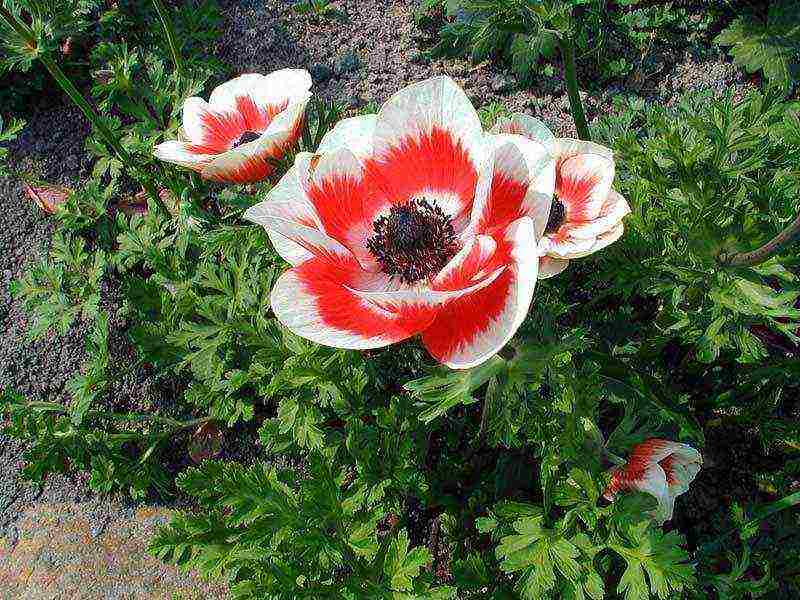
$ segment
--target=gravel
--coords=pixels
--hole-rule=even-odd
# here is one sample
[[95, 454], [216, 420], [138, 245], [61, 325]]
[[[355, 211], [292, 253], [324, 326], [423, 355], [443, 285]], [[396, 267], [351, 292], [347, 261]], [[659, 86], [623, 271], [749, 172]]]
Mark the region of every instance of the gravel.
[[[530, 87], [522, 86], [505, 66], [489, 60], [476, 64], [461, 58], [428, 58], [426, 52], [432, 46], [432, 38], [415, 25], [414, 15], [419, 0], [399, 0], [389, 3], [379, 0], [338, 0], [333, 4], [346, 18], [324, 18], [295, 14], [290, 0], [245, 1], [221, 0], [225, 21], [222, 37], [214, 49], [216, 56], [231, 67], [231, 75], [254, 71], [264, 73], [284, 67], [306, 67], [314, 78], [316, 94], [339, 102], [354, 111], [372, 103], [379, 105], [400, 88], [435, 75], [448, 75], [460, 84], [478, 108], [497, 101], [510, 110], [526, 112], [543, 120], [557, 135], [575, 135], [565, 88], [559, 72], [551, 77], [542, 76]], [[666, 55], [642, 62], [648, 64], [644, 74], [636, 70], [626, 81], [604, 85], [599, 91], [585, 95], [585, 109], [590, 119], [609, 112], [613, 97], [622, 94], [635, 94], [652, 101], [668, 103], [687, 90], [710, 89], [718, 96], [730, 89], [740, 90], [750, 85], [718, 50], [699, 47], [679, 51], [671, 63]], [[593, 74], [586, 69], [581, 75], [584, 82], [590, 80]]]

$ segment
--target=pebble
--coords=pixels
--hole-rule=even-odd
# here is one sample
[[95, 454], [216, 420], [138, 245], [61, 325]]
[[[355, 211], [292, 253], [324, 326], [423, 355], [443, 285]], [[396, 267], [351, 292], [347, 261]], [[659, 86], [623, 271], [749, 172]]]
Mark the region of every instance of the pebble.
[[326, 82], [334, 76], [334, 72], [328, 65], [317, 63], [308, 68], [312, 78], [315, 82], [323, 83]]

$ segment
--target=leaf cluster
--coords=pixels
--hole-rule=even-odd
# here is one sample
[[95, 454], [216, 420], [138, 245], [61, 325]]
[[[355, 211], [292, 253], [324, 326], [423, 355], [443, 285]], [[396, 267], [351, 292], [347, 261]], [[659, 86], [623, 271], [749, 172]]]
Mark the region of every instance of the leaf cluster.
[[791, 252], [755, 267], [724, 267], [725, 255], [751, 249], [768, 241], [795, 218], [799, 193], [797, 164], [800, 159], [798, 104], [781, 101], [778, 95], [754, 93], [740, 103], [728, 98], [713, 100], [701, 94], [688, 97], [674, 108], [652, 107], [642, 112], [640, 103], [622, 107], [619, 115], [603, 122], [600, 132], [617, 151], [621, 190], [635, 209], [626, 221], [628, 244], [609, 253], [607, 266], [614, 271], [614, 285], [607, 292], [651, 299], [657, 306], [654, 320], [663, 334], [693, 348], [698, 361], [711, 363], [723, 354], [750, 364], [797, 343], [800, 289]]
[[723, 3], [650, 2], [638, 0], [422, 0], [417, 19], [422, 25], [436, 30], [436, 41], [431, 51], [433, 55], [466, 55], [476, 62], [499, 58], [508, 65], [523, 84], [529, 84], [540, 74], [550, 77], [555, 74], [559, 59], [558, 42], [561, 37], [570, 38], [575, 45], [581, 63], [588, 66], [598, 81], [626, 76], [634, 69], [650, 69], [644, 62], [654, 48], [654, 39], [682, 39], [700, 35], [726, 11]]
[[770, 83], [787, 92], [800, 78], [800, 2], [796, 0], [780, 0], [769, 3], [764, 19], [753, 10], [746, 11], [734, 21], [714, 39], [716, 43], [729, 48], [729, 52], [737, 63], [750, 73], [761, 71]]

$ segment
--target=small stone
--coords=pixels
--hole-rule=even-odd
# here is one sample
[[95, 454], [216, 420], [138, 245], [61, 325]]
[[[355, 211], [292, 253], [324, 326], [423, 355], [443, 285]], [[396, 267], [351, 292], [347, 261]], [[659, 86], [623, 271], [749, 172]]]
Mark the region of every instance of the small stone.
[[326, 65], [321, 63], [317, 63], [309, 67], [309, 72], [314, 80], [321, 82], [325, 82], [329, 80], [333, 77], [334, 73], [332, 69]]
[[501, 75], [496, 75], [492, 80], [491, 87], [492, 91], [496, 93], [500, 93], [508, 90], [511, 86], [510, 82], [505, 76]]
[[6, 533], [6, 542], [9, 547], [12, 551], [17, 544], [19, 540], [19, 531], [16, 526], [10, 526]]
[[361, 65], [361, 63], [357, 55], [353, 52], [347, 52], [341, 59], [337, 67], [337, 71], [341, 74], [356, 72]]

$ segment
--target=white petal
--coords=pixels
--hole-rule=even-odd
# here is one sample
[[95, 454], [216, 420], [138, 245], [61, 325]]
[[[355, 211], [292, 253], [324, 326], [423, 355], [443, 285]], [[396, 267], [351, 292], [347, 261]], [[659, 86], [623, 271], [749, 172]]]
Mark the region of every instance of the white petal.
[[499, 118], [490, 131], [495, 134], [517, 134], [539, 143], [551, 152], [555, 141], [553, 134], [545, 124], [540, 120], [522, 113], [515, 113], [509, 118]]
[[559, 177], [557, 192], [559, 200], [563, 203], [566, 210], [566, 221], [583, 222], [595, 219], [600, 213], [604, 203], [609, 195], [615, 174], [615, 168], [613, 160], [598, 154], [581, 154], [564, 159], [559, 159], [558, 167]]
[[460, 289], [488, 275], [487, 268], [497, 249], [497, 243], [491, 236], [477, 235], [470, 240], [448, 263], [434, 278], [433, 285], [434, 289], [445, 290]]
[[379, 266], [367, 247], [367, 240], [374, 232], [372, 214], [368, 209], [368, 191], [361, 187], [364, 168], [360, 160], [347, 148], [342, 147], [316, 157], [315, 167], [310, 172], [306, 192], [320, 219], [324, 231], [350, 249], [366, 270], [372, 271], [379, 270]]
[[598, 236], [596, 241], [590, 253], [596, 252], [608, 246], [621, 238], [624, 232], [624, 224], [620, 222], [610, 230]]
[[307, 98], [313, 83], [310, 73], [303, 69], [282, 69], [267, 74], [251, 93], [258, 102], [266, 104], [279, 104], [286, 101], [290, 104]]
[[[422, 331], [432, 320], [435, 310], [423, 305], [403, 304], [396, 306], [397, 312], [386, 310], [374, 303], [356, 296], [346, 285], [364, 284], [366, 279], [381, 279], [380, 275], [363, 273], [352, 257], [330, 255], [326, 258], [314, 258], [299, 266], [289, 270], [278, 279], [271, 293], [271, 305], [276, 317], [293, 332], [317, 343], [340, 348], [361, 349], [377, 348], [406, 339]], [[378, 287], [388, 284], [375, 281], [370, 287]]]
[[191, 151], [189, 143], [176, 141], [168, 141], [162, 143], [155, 147], [154, 152], [154, 156], [160, 160], [171, 163], [194, 169], [199, 170], [216, 157], [216, 155], [200, 154]]
[[612, 150], [602, 145], [592, 142], [569, 138], [560, 138], [553, 141], [553, 152], [558, 160], [564, 160], [570, 157], [582, 154], [593, 154], [598, 155], [612, 161], [614, 160], [614, 155]]
[[277, 217], [321, 230], [321, 224], [314, 208], [306, 196], [299, 183], [296, 163], [267, 194], [265, 200], [251, 207], [244, 213], [243, 217], [265, 228], [275, 249], [282, 258], [293, 265], [297, 265], [307, 260], [313, 256], [307, 249], [274, 230], [270, 230], [267, 226], [270, 217]]
[[569, 260], [545, 256], [540, 258], [538, 270], [538, 275], [539, 279], [549, 278], [559, 274], [566, 269], [569, 263]]
[[317, 228], [308, 226], [289, 219], [263, 212], [259, 217], [260, 222], [268, 232], [274, 232], [290, 240], [303, 248], [313, 256], [325, 258], [334, 257], [351, 257], [349, 250], [337, 241], [331, 238]]
[[275, 169], [267, 159], [281, 156], [294, 142], [299, 132], [295, 128], [305, 109], [305, 100], [289, 107], [275, 118], [268, 128], [258, 139], [216, 156], [201, 172], [204, 178], [231, 183], [251, 183], [263, 180]]
[[646, 467], [640, 479], [631, 481], [631, 487], [642, 492], [647, 493], [655, 497], [658, 502], [658, 507], [654, 516], [657, 522], [662, 523], [672, 518], [674, 506], [674, 499], [668, 491], [666, 475], [662, 468], [657, 464], [651, 464]]
[[438, 76], [404, 88], [391, 97], [379, 111], [375, 130], [374, 145], [375, 156], [380, 158], [389, 152], [406, 138], [418, 139], [429, 135], [436, 129], [447, 131], [466, 151], [476, 168], [481, 164], [484, 153], [483, 133], [479, 117], [463, 90], [450, 77]]
[[220, 85], [212, 91], [209, 102], [213, 109], [222, 112], [237, 111], [237, 97], [250, 96], [257, 105], [262, 108], [268, 105], [278, 105], [299, 101], [305, 98], [312, 84], [310, 75], [305, 70], [284, 69], [265, 76], [260, 74], [245, 74]]
[[306, 95], [288, 105], [288, 107], [275, 116], [262, 136], [262, 137], [281, 133], [288, 136], [289, 133], [297, 130], [304, 115], [311, 94]]
[[377, 121], [377, 115], [373, 114], [344, 119], [338, 122], [332, 130], [325, 134], [317, 151], [321, 154], [341, 148], [347, 148], [358, 157], [363, 160], [372, 155], [373, 143]]
[[209, 105], [203, 99], [196, 97], [189, 97], [184, 103], [182, 111], [182, 124], [183, 130], [189, 140], [195, 144], [203, 144], [206, 136], [206, 127], [203, 121], [203, 116], [209, 112]]
[[474, 367], [495, 355], [512, 337], [525, 318], [529, 309], [537, 279], [538, 259], [533, 221], [528, 217], [524, 217], [511, 224], [497, 241], [500, 248], [508, 254], [504, 271], [487, 287], [452, 301], [441, 308], [434, 321], [422, 334], [423, 343], [437, 360], [454, 369], [464, 369]]
[[597, 241], [590, 239], [579, 239], [569, 238], [556, 240], [552, 235], [546, 234], [540, 246], [540, 250], [542, 254], [553, 258], [562, 259], [572, 259], [584, 257], [594, 252]]
[[601, 209], [600, 215], [596, 219], [581, 223], [565, 223], [571, 237], [585, 239], [591, 239], [607, 234], [619, 224], [620, 224], [623, 218], [631, 212], [630, 207], [625, 199], [618, 193], [612, 189], [609, 194]]
[[[534, 221], [537, 239], [541, 238], [548, 220], [555, 184], [555, 162], [545, 148], [540, 143], [515, 135], [503, 135], [487, 136], [487, 144], [491, 149], [480, 170], [470, 222], [465, 234], [480, 233], [497, 224], [500, 218], [503, 226], [514, 220], [523, 216], [531, 217]], [[503, 186], [495, 187], [497, 181], [509, 181], [526, 190], [522, 198], [502, 197]]]

